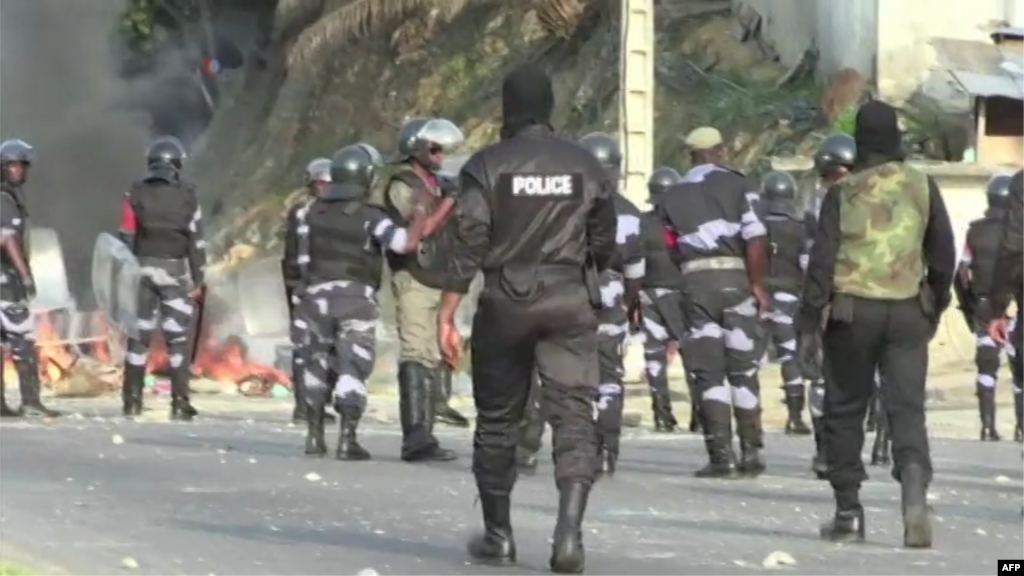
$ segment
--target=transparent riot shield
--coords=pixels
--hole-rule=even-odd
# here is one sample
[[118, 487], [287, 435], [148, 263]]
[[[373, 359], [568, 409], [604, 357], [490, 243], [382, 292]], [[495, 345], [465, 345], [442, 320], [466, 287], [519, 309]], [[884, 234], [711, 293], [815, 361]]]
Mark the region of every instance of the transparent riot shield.
[[29, 304], [33, 312], [41, 312], [73, 308], [74, 301], [70, 291], [61, 244], [56, 231], [49, 228], [31, 228], [29, 232], [28, 244], [29, 250], [28, 256], [36, 286], [36, 298]]
[[109, 323], [115, 326], [127, 336], [133, 338], [138, 337], [138, 304], [142, 281], [142, 271], [138, 261], [129, 248], [116, 237], [107, 233], [100, 233], [94, 246], [92, 265], [92, 286], [98, 308], [103, 312]]
[[255, 337], [288, 336], [290, 318], [287, 298], [281, 270], [281, 262], [279, 257], [267, 257], [242, 265], [234, 279], [236, 298], [235, 302], [242, 317], [247, 334]]

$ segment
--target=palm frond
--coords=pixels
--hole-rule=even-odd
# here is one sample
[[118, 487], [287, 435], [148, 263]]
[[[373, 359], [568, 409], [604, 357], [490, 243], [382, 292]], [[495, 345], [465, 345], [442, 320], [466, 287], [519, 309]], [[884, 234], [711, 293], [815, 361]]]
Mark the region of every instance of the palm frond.
[[319, 13], [323, 8], [324, 0], [279, 0], [275, 10], [271, 37], [277, 41], [283, 40], [289, 33], [293, 34], [299, 32], [294, 29], [297, 23]]
[[441, 10], [444, 17], [449, 18], [463, 9], [471, 0], [356, 0], [323, 16], [301, 34], [289, 51], [287, 57], [287, 64], [289, 68], [313, 58], [324, 49], [334, 47], [348, 41], [360, 38], [372, 32], [380, 25], [395, 18], [407, 15], [414, 10], [427, 7]]
[[564, 37], [571, 36], [579, 26], [586, 9], [586, 0], [534, 0], [534, 5], [539, 20], [550, 33]]

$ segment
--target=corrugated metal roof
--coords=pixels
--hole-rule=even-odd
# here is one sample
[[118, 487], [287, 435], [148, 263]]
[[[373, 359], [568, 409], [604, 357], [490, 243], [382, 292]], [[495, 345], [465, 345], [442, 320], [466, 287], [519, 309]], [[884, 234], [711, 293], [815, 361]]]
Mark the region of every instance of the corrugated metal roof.
[[1024, 55], [1015, 50], [989, 43], [945, 38], [938, 38], [931, 41], [937, 52], [940, 67], [950, 73], [966, 92], [974, 96], [990, 97], [999, 96], [1024, 100]]

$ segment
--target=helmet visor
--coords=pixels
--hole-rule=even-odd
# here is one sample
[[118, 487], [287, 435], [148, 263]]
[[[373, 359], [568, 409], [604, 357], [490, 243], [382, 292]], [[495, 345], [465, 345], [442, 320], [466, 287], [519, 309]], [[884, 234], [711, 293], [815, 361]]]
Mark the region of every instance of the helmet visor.
[[422, 126], [417, 135], [419, 140], [430, 143], [431, 148], [437, 148], [437, 150], [431, 150], [431, 153], [438, 152], [448, 154], [456, 151], [464, 144], [465, 138], [461, 130], [454, 124], [448, 120], [444, 119], [431, 119]]

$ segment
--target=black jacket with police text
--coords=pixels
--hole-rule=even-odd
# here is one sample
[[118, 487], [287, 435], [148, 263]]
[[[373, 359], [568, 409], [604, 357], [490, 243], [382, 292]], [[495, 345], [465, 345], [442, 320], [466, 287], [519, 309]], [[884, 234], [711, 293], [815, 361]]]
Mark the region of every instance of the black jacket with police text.
[[461, 191], [456, 207], [452, 257], [449, 264], [445, 291], [465, 293], [478, 270], [495, 271], [510, 263], [576, 266], [582, 270], [589, 260], [600, 270], [606, 269], [616, 252], [616, 212], [612, 197], [614, 183], [592, 155], [574, 143], [555, 137], [547, 127], [534, 124], [515, 135], [476, 153], [462, 166]]

